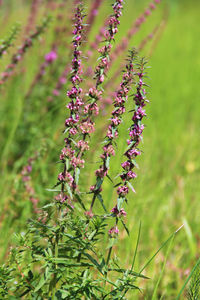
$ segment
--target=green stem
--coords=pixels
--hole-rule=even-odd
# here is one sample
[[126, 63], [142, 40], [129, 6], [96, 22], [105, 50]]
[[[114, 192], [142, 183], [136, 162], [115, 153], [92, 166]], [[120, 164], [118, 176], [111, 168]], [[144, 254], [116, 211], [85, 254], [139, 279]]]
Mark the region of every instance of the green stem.
[[111, 256], [112, 248], [114, 247], [110, 247], [109, 250], [107, 258], [107, 262], [106, 262], [108, 266], [108, 264]]
[[[52, 284], [51, 282], [50, 286], [52, 289], [52, 300], [57, 299], [55, 298], [56, 288], [57, 278], [57, 274], [55, 271], [54, 276], [52, 280]], [[59, 232], [58, 232], [55, 239], [54, 254], [55, 258], [58, 258], [58, 248], [59, 236]], [[58, 263], [55, 263], [55, 267], [56, 271], [58, 267], [57, 264]]]

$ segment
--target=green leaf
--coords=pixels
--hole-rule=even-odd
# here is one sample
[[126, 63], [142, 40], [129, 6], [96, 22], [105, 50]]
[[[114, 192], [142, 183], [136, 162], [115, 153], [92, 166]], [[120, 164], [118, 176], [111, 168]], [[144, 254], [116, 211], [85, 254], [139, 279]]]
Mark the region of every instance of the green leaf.
[[82, 200], [78, 194], [74, 194], [74, 196], [75, 196], [79, 203], [86, 212], [86, 210], [85, 206]]
[[125, 199], [124, 197], [118, 197], [117, 202], [117, 208], [119, 212], [122, 207], [122, 205]]
[[89, 267], [93, 266], [89, 263], [80, 262], [79, 264], [79, 262], [75, 263], [72, 263], [70, 259], [62, 258], [52, 258], [52, 261], [57, 264], [62, 264], [68, 267]]
[[54, 203], [50, 203], [42, 207], [42, 209], [46, 209], [47, 208], [55, 206], [54, 205]]
[[129, 230], [123, 220], [122, 218], [121, 221], [128, 235], [129, 235]]
[[[149, 277], [145, 277], [147, 276], [140, 274], [142, 273], [138, 273], [133, 271], [128, 271], [128, 274], [130, 274], [136, 277], [144, 278], [145, 279], [149, 279]], [[124, 268], [114, 269], [116, 268], [112, 269], [114, 268], [110, 269], [112, 268], [108, 269], [108, 271], [113, 271], [121, 273], [124, 273], [124, 275], [127, 271], [127, 269], [122, 269]]]
[[132, 191], [133, 193], [137, 193], [136, 192], [132, 185], [128, 180], [127, 183], [129, 187]]
[[106, 161], [106, 168], [109, 169], [110, 157], [111, 156], [107, 156]]
[[46, 191], [55, 192], [60, 192], [60, 190], [56, 189], [45, 189]]
[[135, 167], [139, 169], [139, 165], [137, 163], [135, 159], [132, 159], [131, 161]]
[[69, 131], [70, 127], [66, 128], [63, 132], [63, 134], [67, 133]]
[[135, 141], [132, 141], [125, 150], [124, 152], [127, 152], [135, 143]]
[[101, 186], [103, 182], [103, 179], [99, 177], [98, 176], [96, 186], [96, 190], [98, 190]]
[[96, 259], [94, 259], [91, 255], [87, 253], [83, 253], [83, 255], [87, 257], [97, 268], [102, 275], [103, 273], [102, 268], [100, 264], [98, 263]]
[[107, 213], [107, 210], [104, 204], [104, 203], [101, 193], [100, 195], [98, 192], [97, 197], [99, 200], [105, 212]]
[[60, 185], [60, 184], [63, 182], [59, 181], [53, 186], [53, 189]]
[[66, 170], [70, 169], [69, 168], [69, 159], [66, 159], [66, 163], [65, 161], [66, 166]]
[[34, 292], [36, 292], [40, 290], [46, 282], [47, 279], [46, 279], [44, 275], [43, 275], [40, 280], [38, 284], [35, 288]]
[[113, 139], [115, 136], [116, 128], [113, 128], [112, 126], [112, 133]]
[[75, 173], [75, 183], [78, 185], [79, 180], [80, 170], [79, 168], [76, 168]]
[[68, 183], [65, 183], [65, 184], [67, 191], [71, 198], [73, 197], [72, 194], [70, 186], [69, 187]]
[[110, 238], [108, 244], [109, 245], [105, 248], [107, 249], [112, 248], [117, 242], [117, 238]]
[[95, 235], [97, 231], [95, 230], [88, 236], [88, 240], [92, 240], [92, 239]]
[[113, 183], [114, 183], [110, 176], [107, 174], [106, 177]]

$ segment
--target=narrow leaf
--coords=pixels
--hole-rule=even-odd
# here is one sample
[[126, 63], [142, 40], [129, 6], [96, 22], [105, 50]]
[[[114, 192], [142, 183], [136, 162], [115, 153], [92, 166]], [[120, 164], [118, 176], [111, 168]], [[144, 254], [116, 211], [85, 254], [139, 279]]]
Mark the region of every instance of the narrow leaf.
[[127, 183], [130, 188], [133, 192], [133, 193], [137, 193], [136, 192], [132, 185], [128, 180]]
[[100, 195], [98, 192], [97, 197], [99, 200], [105, 212], [107, 213], [107, 210], [104, 204], [104, 203], [101, 193]]
[[121, 221], [128, 235], [129, 235], [129, 230], [123, 220], [122, 218]]
[[86, 210], [85, 206], [82, 200], [78, 194], [74, 194], [74, 196], [75, 196], [79, 203], [86, 212]]

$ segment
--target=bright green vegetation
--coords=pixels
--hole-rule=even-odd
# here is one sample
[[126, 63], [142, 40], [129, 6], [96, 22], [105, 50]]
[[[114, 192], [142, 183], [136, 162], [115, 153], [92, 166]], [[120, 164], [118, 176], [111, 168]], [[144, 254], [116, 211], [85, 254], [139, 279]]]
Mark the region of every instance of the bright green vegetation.
[[[169, 9], [169, 15], [166, 26], [156, 47], [150, 59], [150, 89], [149, 97], [151, 102], [147, 109], [148, 117], [145, 121], [146, 127], [144, 135], [143, 154], [138, 162], [140, 167], [134, 187], [137, 193], [129, 196], [129, 205], [125, 207], [128, 214], [127, 219], [127, 224], [130, 230], [130, 238], [121, 227], [120, 242], [117, 247], [121, 254], [121, 258], [127, 266], [131, 264], [137, 238], [139, 223], [142, 223], [140, 240], [134, 270], [139, 271], [148, 260], [167, 239], [173, 233], [183, 224], [185, 225], [175, 236], [171, 244], [169, 243], [162, 249], [143, 273], [152, 279], [138, 283], [144, 290], [140, 297], [136, 294], [130, 295], [130, 299], [162, 299], [171, 300], [175, 299], [184, 282], [198, 259], [200, 243], [199, 227], [200, 223], [200, 186], [199, 182], [200, 178], [199, 138], [200, 134], [199, 118], [200, 114], [199, 88], [200, 62], [199, 15], [200, 5], [195, 1], [181, 3], [165, 0], [160, 10], [150, 17], [143, 30], [134, 38], [137, 46], [140, 39], [150, 32], [162, 16], [162, 9]], [[13, 242], [12, 233], [24, 230], [27, 217], [31, 216], [32, 207], [21, 188], [17, 187], [20, 176], [20, 172], [27, 159], [45, 143], [46, 152], [42, 151], [42, 157], [34, 164], [33, 181], [38, 198], [44, 203], [51, 201], [52, 195], [44, 189], [53, 187], [59, 168], [56, 164], [62, 144], [62, 138], [61, 134], [65, 117], [65, 92], [53, 103], [47, 103], [47, 96], [50, 91], [49, 86], [54, 84], [46, 79], [42, 82], [41, 86], [37, 88], [28, 102], [24, 98], [35, 74], [38, 69], [37, 65], [45, 53], [49, 51], [48, 45], [43, 49], [38, 49], [37, 40], [33, 48], [28, 52], [25, 60], [18, 70], [23, 67], [29, 70], [22, 75], [14, 77], [6, 83], [7, 88], [1, 90], [0, 116], [2, 133], [0, 139], [1, 147], [0, 151], [1, 159], [1, 208], [7, 212], [0, 215], [0, 226], [1, 232], [0, 239], [1, 261], [5, 258], [8, 248]], [[128, 0], [122, 24], [125, 30], [142, 9], [143, 4], [132, 3]], [[126, 146], [124, 137], [129, 135], [123, 129], [128, 126], [124, 122], [121, 137], [118, 142], [119, 152], [114, 160], [112, 172], [114, 176], [117, 172], [123, 151]], [[93, 161], [91, 155], [87, 160], [91, 162], [97, 160], [101, 148], [102, 129], [105, 124], [100, 118], [96, 136], [92, 142], [95, 146]], [[1, 34], [2, 39], [15, 20], [23, 20], [24, 16], [21, 7], [20, 14], [13, 14], [7, 21], [7, 26]], [[104, 195], [110, 209], [115, 202], [115, 196], [107, 183]], [[96, 166], [92, 164], [87, 170], [87, 183], [92, 182], [93, 170]], [[60, 60], [60, 64], [65, 63], [65, 53], [63, 49]], [[143, 53], [147, 55], [152, 45], [148, 44]], [[5, 69], [7, 58], [2, 60], [1, 70]], [[56, 72], [55, 67], [47, 72]], [[28, 118], [29, 126], [25, 125]], [[121, 26], [121, 36], [123, 31]]]

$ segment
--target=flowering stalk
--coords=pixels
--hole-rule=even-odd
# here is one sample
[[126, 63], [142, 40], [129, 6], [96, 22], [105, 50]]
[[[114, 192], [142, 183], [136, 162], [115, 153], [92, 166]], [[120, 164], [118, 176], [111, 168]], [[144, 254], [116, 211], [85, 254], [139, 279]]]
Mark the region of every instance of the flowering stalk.
[[153, 39], [159, 28], [159, 25], [157, 25], [153, 28], [152, 32], [147, 35], [140, 43], [138, 47], [138, 49], [140, 52], [143, 48], [144, 50], [144, 48], [148, 42], [149, 41]]
[[31, 30], [32, 30], [35, 23], [35, 21], [37, 17], [37, 13], [40, 6], [41, 0], [32, 0], [32, 2], [30, 10], [30, 15], [29, 15], [27, 24], [25, 28], [25, 35], [29, 34]]
[[91, 51], [98, 49], [99, 44], [102, 40], [102, 39], [104, 36], [106, 29], [107, 25], [108, 27], [109, 21], [109, 17], [105, 19], [104, 24], [104, 25], [100, 27], [98, 34], [95, 35], [97, 36], [95, 36], [93, 41], [89, 44], [88, 56], [91, 57], [93, 52]]
[[88, 36], [91, 29], [91, 27], [94, 21], [96, 16], [97, 16], [99, 7], [101, 6], [104, 0], [95, 0], [92, 4], [90, 11], [87, 18], [87, 24], [90, 26], [87, 26], [85, 34]]
[[102, 159], [102, 163], [98, 170], [97, 169], [95, 173], [96, 177], [96, 184], [90, 187], [90, 191], [93, 193], [93, 197], [90, 209], [90, 213], [92, 213], [92, 209], [95, 203], [95, 199], [101, 197], [100, 194], [102, 189], [101, 187], [103, 183], [104, 179], [108, 174], [110, 158], [115, 155], [114, 141], [118, 136], [119, 125], [122, 123], [122, 117], [125, 112], [125, 103], [128, 99], [128, 94], [134, 79], [133, 62], [135, 58], [136, 54], [135, 50], [131, 50], [128, 62], [126, 65], [126, 71], [124, 71], [122, 82], [120, 83], [120, 87], [116, 94], [114, 102], [114, 109], [112, 112], [111, 117], [106, 136], [105, 143], [103, 150], [103, 154], [99, 157]]
[[[98, 50], [101, 54], [100, 58], [100, 62], [97, 66], [95, 70], [95, 76], [96, 82], [95, 86], [89, 89], [88, 96], [89, 96], [88, 103], [90, 104], [85, 105], [84, 110], [84, 115], [80, 123], [80, 129], [83, 141], [85, 141], [86, 137], [90, 135], [95, 130], [94, 125], [94, 121], [93, 123], [92, 117], [98, 114], [99, 110], [97, 104], [101, 97], [102, 92], [99, 86], [104, 82], [105, 76], [105, 71], [108, 65], [110, 52], [112, 47], [112, 42], [116, 33], [118, 32], [118, 26], [120, 23], [119, 19], [122, 13], [123, 4], [123, 0], [117, 0], [113, 5], [113, 9], [114, 13], [110, 16], [109, 21], [109, 27], [105, 34], [105, 46]], [[84, 150], [88, 150], [85, 148], [82, 152], [80, 151], [78, 155], [79, 157], [84, 154]]]
[[[137, 48], [138, 52], [141, 52], [144, 48], [148, 42], [155, 38], [155, 43], [157, 39], [155, 37], [160, 28], [163, 29], [166, 23], [166, 17], [165, 17], [160, 24], [156, 25], [152, 31], [142, 40]], [[109, 80], [103, 85], [104, 91], [113, 89], [117, 89], [113, 86], [115, 86], [115, 78], [118, 78], [124, 67], [124, 63], [122, 63], [114, 73]], [[105, 105], [109, 104], [109, 106], [112, 102], [113, 92], [110, 92], [106, 98], [102, 99], [101, 108], [102, 109], [104, 109]], [[151, 56], [154, 48], [156, 47], [152, 47], [148, 56]]]
[[[71, 66], [70, 67], [71, 63], [72, 62], [68, 61], [67, 62], [64, 69], [58, 79], [54, 88], [52, 92], [52, 95], [48, 97], [48, 100], [49, 102], [53, 100], [53, 96], [58, 96], [60, 95], [60, 91], [65, 83], [66, 83], [67, 79], [67, 75], [69, 74]], [[74, 47], [73, 49], [73, 45], [70, 49], [70, 51], [69, 56], [73, 55]], [[69, 18], [70, 23], [72, 26], [73, 19], [72, 15], [70, 15]], [[75, 6], [78, 4], [76, 0], [74, 0], [72, 5]], [[60, 19], [60, 18], [61, 17], [57, 18]], [[56, 35], [57, 37], [57, 34]]]
[[[127, 48], [131, 39], [139, 30], [142, 24], [145, 23], [147, 17], [151, 15], [151, 12], [155, 10], [156, 8], [156, 4], [159, 4], [161, 0], [154, 0], [154, 4], [153, 2], [150, 3], [148, 8], [145, 9], [143, 14], [135, 21], [134, 22], [128, 32], [126, 37], [124, 37], [120, 43], [116, 46], [113, 52], [110, 57], [110, 59], [107, 70], [110, 69], [110, 68], [113, 63]], [[105, 25], [109, 23], [109, 19], [106, 19], [104, 26], [100, 29], [93, 42], [90, 44], [88, 52], [88, 56], [91, 57], [93, 52], [91, 50], [97, 49], [97, 48], [99, 44], [102, 40], [102, 38], [105, 33]], [[91, 72], [91, 68], [89, 66], [85, 74], [89, 76]]]
[[[58, 96], [60, 95], [60, 91], [65, 83], [66, 83], [67, 79], [66, 78], [70, 71], [70, 68], [68, 62], [66, 66], [66, 67], [60, 76], [52, 93], [53, 96]], [[52, 101], [54, 97], [50, 96], [48, 97], [48, 101]]]
[[[59, 49], [62, 44], [63, 40], [62, 42], [61, 36], [64, 32], [65, 36], [67, 31], [68, 32], [68, 26], [64, 25], [66, 26], [55, 26], [54, 29], [54, 37], [52, 43], [50, 47], [51, 51], [45, 55], [45, 61], [41, 64], [37, 73], [34, 78], [26, 95], [27, 99], [31, 94], [36, 84], [40, 82], [42, 78], [45, 74], [46, 73], [46, 69], [56, 60], [58, 56], [57, 53], [57, 49]], [[63, 13], [64, 6], [65, 8], [66, 3], [59, 3], [58, 5], [59, 11], [56, 16], [56, 19], [59, 23], [65, 16], [66, 18], [64, 11]], [[55, 89], [53, 92], [54, 96], [59, 94], [59, 90]], [[49, 97], [48, 100], [51, 101], [53, 97]], [[67, 80], [63, 81], [66, 82], [66, 81]]]
[[[120, 43], [116, 46], [112, 54], [111, 54], [109, 62], [106, 71], [107, 73], [110, 68], [115, 61], [127, 48], [129, 44], [132, 37], [138, 32], [141, 27], [141, 25], [145, 22], [147, 17], [156, 9], [156, 4], [159, 4], [161, 0], [154, 0], [154, 4], [152, 1], [149, 5], [148, 8], [145, 9], [143, 13], [133, 24], [129, 30], [126, 37], [124, 37]], [[100, 30], [98, 35], [96, 36], [95, 40], [90, 46], [91, 49], [96, 49], [99, 43], [101, 42], [103, 34], [105, 33], [105, 26], [103, 26]], [[112, 77], [112, 78], [108, 80], [106, 84], [104, 86], [104, 90], [106, 90], [107, 86], [114, 83], [116, 81], [112, 79], [118, 78], [121, 72], [122, 68], [119, 68]], [[91, 77], [92, 73], [92, 71], [91, 67], [88, 67], [84, 75], [88, 77]], [[112, 101], [112, 95], [110, 96], [105, 99], [103, 99], [104, 102], [110, 104]], [[88, 56], [91, 58], [93, 52], [89, 49], [88, 52]], [[108, 23], [107, 19], [104, 24]]]
[[[98, 34], [95, 37], [92, 43], [89, 44], [89, 49], [87, 53], [88, 57], [89, 58], [91, 59], [94, 53], [94, 50], [98, 49], [99, 44], [101, 43], [103, 38], [105, 37], [107, 31], [106, 29], [108, 25], [109, 27], [111, 20], [112, 16], [110, 17], [109, 15], [109, 17], [105, 19], [104, 24], [99, 30]], [[89, 66], [85, 72], [84, 76], [90, 77], [92, 74], [92, 68]], [[109, 60], [110, 62], [110, 57]]]
[[26, 192], [29, 198], [30, 202], [32, 202], [33, 207], [33, 211], [36, 215], [37, 214], [39, 213], [38, 204], [39, 200], [35, 195], [35, 191], [31, 184], [31, 178], [32, 166], [35, 160], [37, 160], [39, 153], [36, 153], [35, 156], [31, 157], [28, 159], [28, 163], [27, 165], [23, 167], [23, 169], [21, 173], [22, 177], [22, 181], [23, 181]]
[[132, 123], [129, 129], [129, 134], [130, 138], [127, 142], [128, 146], [124, 154], [126, 160], [121, 165], [123, 169], [122, 173], [119, 174], [121, 181], [118, 185], [117, 192], [118, 195], [117, 204], [112, 210], [111, 212], [115, 215], [116, 219], [116, 223], [117, 225], [119, 215], [121, 211], [123, 202], [126, 201], [127, 203], [127, 196], [130, 189], [134, 192], [136, 192], [130, 182], [133, 179], [137, 177], [136, 173], [133, 171], [137, 164], [135, 160], [139, 154], [141, 156], [141, 152], [138, 147], [139, 144], [142, 139], [142, 135], [144, 127], [144, 124], [142, 124], [142, 120], [146, 113], [144, 109], [143, 109], [147, 102], [150, 102], [146, 99], [146, 95], [144, 78], [146, 74], [145, 71], [145, 66], [147, 63], [143, 57], [138, 63], [137, 73], [138, 81], [135, 94], [133, 99], [135, 104], [135, 108], [134, 113], [132, 117]]
[[[77, 124], [79, 120], [79, 109], [83, 106], [83, 102], [81, 98], [81, 94], [82, 90], [78, 85], [82, 82], [81, 73], [82, 75], [81, 58], [80, 60], [81, 53], [80, 48], [82, 41], [83, 27], [84, 29], [83, 23], [84, 15], [80, 5], [76, 8], [75, 19], [75, 28], [73, 32], [74, 37], [73, 40], [73, 44], [74, 52], [73, 50], [72, 69], [72, 73], [71, 78], [72, 88], [67, 92], [67, 96], [72, 100], [68, 103], [67, 107], [70, 111], [70, 116], [66, 119], [65, 124], [66, 128], [65, 132], [69, 133], [65, 139], [65, 146], [62, 150], [60, 157], [60, 161], [64, 164], [64, 168], [63, 172], [58, 175], [58, 184], [61, 184], [61, 193], [57, 196], [57, 200], [60, 200], [61, 202], [66, 201], [67, 197], [64, 193], [66, 185], [69, 194], [71, 194], [70, 190], [75, 188], [75, 184], [74, 179], [70, 173], [71, 169], [78, 167], [83, 167], [84, 161], [79, 159], [74, 155], [75, 153], [73, 141], [73, 138], [78, 132]], [[76, 147], [83, 146], [79, 142]]]
[[[101, 56], [100, 62], [95, 71], [95, 75], [96, 83], [95, 87], [89, 90], [89, 104], [84, 106], [84, 116], [79, 124], [80, 117], [79, 112], [84, 104], [80, 96], [82, 91], [79, 85], [83, 79], [80, 76], [82, 72], [80, 59], [81, 51], [79, 50], [82, 40], [82, 34], [83, 26], [82, 22], [84, 17], [79, 6], [75, 15], [76, 20], [74, 34], [75, 35], [73, 43], [74, 49], [74, 55], [72, 61], [72, 74], [71, 78], [72, 86], [71, 90], [67, 92], [67, 95], [71, 100], [67, 106], [70, 111], [70, 117], [66, 119], [65, 124], [66, 128], [65, 132], [69, 133], [65, 141], [66, 145], [61, 154], [60, 159], [64, 164], [64, 171], [58, 175], [58, 180], [62, 187], [60, 197], [61, 201], [65, 201], [68, 197], [64, 196], [64, 187], [67, 183], [68, 192], [72, 199], [72, 195], [70, 189], [74, 192], [77, 187], [80, 168], [83, 168], [85, 162], [82, 158], [86, 150], [89, 149], [88, 143], [85, 138], [91, 134], [94, 130], [94, 123], [91, 118], [92, 114], [98, 115], [98, 107], [96, 103], [99, 99], [102, 92], [99, 90], [99, 86], [104, 82], [104, 73], [109, 57], [110, 49], [112, 48], [111, 43], [113, 41], [114, 37], [118, 30], [117, 28], [120, 23], [118, 19], [121, 15], [122, 4], [123, 0], [117, 0], [113, 6], [114, 13], [110, 18], [110, 25], [105, 37], [106, 39], [106, 45], [100, 50]], [[78, 142], [74, 142], [74, 138], [80, 133], [82, 137]], [[69, 174], [73, 171], [73, 175]]]
[[16, 36], [18, 33], [20, 28], [19, 25], [15, 25], [11, 30], [11, 32], [8, 38], [4, 40], [1, 41], [0, 50], [0, 57], [4, 54], [5, 54], [9, 47], [13, 46], [13, 41], [16, 37]]
[[153, 40], [150, 51], [149, 50], [148, 56], [151, 57], [159, 41], [160, 40], [166, 26], [168, 18], [168, 13], [169, 13], [167, 9], [164, 13], [164, 14], [163, 18], [160, 24], [159, 25], [158, 31]]
[[[92, 5], [89, 12], [87, 19], [87, 26], [84, 32], [84, 37], [87, 38], [90, 32], [92, 25], [94, 22], [96, 15], [97, 17], [99, 7], [103, 2], [105, 0], [96, 0]], [[60, 95], [60, 91], [67, 80], [67, 78], [66, 78], [69, 72], [70, 66], [70, 62], [67, 62], [67, 63], [55, 86], [55, 87], [52, 92], [52, 94], [49, 98], [48, 96], [48, 101], [52, 101], [53, 100], [53, 96], [58, 96]], [[76, 2], [78, 1], [74, 1], [74, 6], [76, 6]], [[85, 45], [82, 45], [82, 49], [84, 46]], [[71, 21], [73, 20], [71, 19], [70, 19]], [[73, 49], [72, 50], [73, 52]]]
[[12, 57], [11, 63], [7, 66], [5, 70], [1, 75], [0, 81], [0, 85], [1, 85], [7, 81], [12, 75], [14, 72], [14, 70], [19, 62], [20, 61], [21, 61], [25, 54], [28, 48], [29, 48], [33, 45], [33, 41], [39, 36], [43, 33], [47, 26], [50, 20], [50, 18], [48, 18], [44, 20], [41, 26], [38, 26], [36, 30], [30, 37], [26, 38], [23, 44], [18, 50]]
[[149, 5], [149, 7], [145, 9], [142, 15], [138, 18], [136, 20], [131, 27], [128, 32], [126, 37], [124, 38], [123, 39], [121, 43], [116, 46], [110, 60], [109, 68], [110, 68], [112, 63], [126, 50], [132, 37], [138, 32], [142, 24], [146, 22], [146, 18], [151, 15], [152, 11], [154, 11], [156, 8], [156, 4], [159, 4], [161, 0], [154, 0], [154, 4], [152, 1]]
[[45, 73], [47, 68], [57, 59], [57, 53], [55, 49], [52, 49], [50, 52], [45, 55], [45, 61], [41, 64], [40, 68], [33, 81], [25, 97], [27, 98], [31, 95], [32, 91], [37, 83], [41, 80]]

